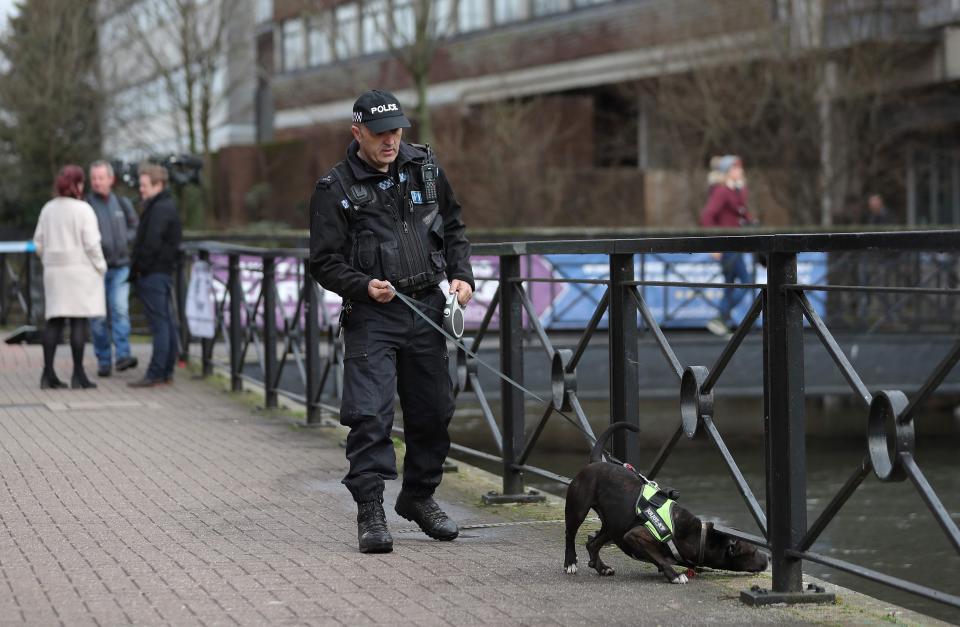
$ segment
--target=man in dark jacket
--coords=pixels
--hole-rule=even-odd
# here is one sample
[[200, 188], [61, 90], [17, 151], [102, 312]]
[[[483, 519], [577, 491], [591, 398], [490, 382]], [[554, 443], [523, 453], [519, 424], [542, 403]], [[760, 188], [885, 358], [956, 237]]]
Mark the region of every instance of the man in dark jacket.
[[129, 282], [130, 262], [129, 247], [134, 241], [139, 221], [137, 214], [129, 200], [113, 193], [114, 173], [110, 163], [100, 160], [91, 164], [89, 169], [91, 190], [86, 199], [93, 208], [97, 217], [101, 236], [101, 245], [108, 268], [104, 279], [109, 325], [106, 317], [91, 319], [92, 340], [98, 361], [98, 376], [106, 377], [111, 374], [115, 349], [116, 367], [119, 372], [137, 366], [137, 359], [131, 355], [129, 340], [130, 329], [129, 314]]
[[461, 304], [468, 303], [475, 287], [461, 210], [444, 172], [438, 168], [429, 147], [401, 142], [403, 128], [411, 126], [396, 98], [387, 92], [369, 91], [360, 96], [353, 107], [352, 141], [345, 159], [319, 180], [310, 202], [311, 234], [310, 271], [320, 285], [344, 297], [345, 359], [341, 422], [351, 429], [345, 446], [350, 469], [343, 481], [358, 504], [358, 539], [361, 553], [390, 552], [393, 540], [387, 528], [382, 504], [385, 479], [398, 478], [391, 434], [394, 416], [394, 395], [398, 392], [403, 413], [406, 450], [402, 488], [394, 508], [400, 516], [417, 523], [426, 534], [440, 541], [457, 538], [458, 527], [431, 498], [442, 477], [442, 466], [450, 446], [448, 427], [454, 408], [445, 339], [395, 294], [395, 290], [416, 302], [417, 309], [439, 324], [445, 297], [438, 284], [445, 279]]
[[144, 207], [133, 250], [132, 275], [136, 282], [137, 292], [143, 305], [153, 339], [153, 351], [147, 371], [143, 379], [127, 384], [133, 387], [150, 387], [172, 382], [178, 351], [178, 339], [176, 322], [171, 310], [173, 276], [176, 266], [181, 238], [181, 225], [174, 199], [167, 188], [168, 172], [163, 166], [148, 163], [139, 165], [139, 187]]

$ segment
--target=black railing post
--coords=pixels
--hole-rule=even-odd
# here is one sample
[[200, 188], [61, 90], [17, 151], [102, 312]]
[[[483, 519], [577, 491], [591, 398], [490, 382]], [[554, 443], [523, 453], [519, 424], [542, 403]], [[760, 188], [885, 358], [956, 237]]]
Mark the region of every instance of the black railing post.
[[263, 278], [261, 286], [263, 299], [264, 313], [263, 318], [264, 381], [265, 407], [275, 409], [278, 405], [278, 397], [276, 389], [277, 369], [277, 335], [276, 312], [275, 257], [264, 256], [263, 261]]
[[768, 279], [764, 329], [764, 339], [768, 371], [766, 379], [769, 388], [766, 392], [769, 413], [768, 432], [767, 503], [768, 533], [772, 556], [772, 584], [774, 592], [796, 593], [801, 591], [802, 560], [786, 555], [787, 550], [798, 548], [807, 530], [806, 501], [803, 324], [802, 309], [794, 293], [783, 289], [783, 285], [797, 283], [797, 254], [771, 253], [768, 259]]
[[243, 297], [243, 292], [241, 280], [238, 254], [234, 253], [229, 255], [228, 267], [229, 271], [228, 284], [230, 303], [230, 322], [229, 331], [231, 388], [235, 393], [243, 390], [241, 374], [244, 367], [241, 362], [242, 352], [243, 330], [241, 322], [241, 305]]
[[32, 265], [32, 253], [24, 253], [23, 278], [24, 290], [26, 306], [26, 324], [30, 325], [34, 323], [33, 312], [33, 300], [32, 277], [33, 268]]
[[175, 294], [177, 309], [177, 314], [179, 319], [180, 349], [179, 361], [185, 364], [189, 361], [189, 353], [190, 333], [186, 318], [186, 304], [187, 284], [185, 276], [186, 268], [185, 258], [186, 256], [182, 250], [177, 254], [177, 261], [175, 273]]
[[[500, 284], [501, 288], [500, 311], [500, 367], [502, 372], [519, 383], [523, 384], [523, 309], [515, 281], [520, 275], [520, 257], [514, 255], [500, 257]], [[504, 497], [524, 494], [524, 482], [522, 472], [513, 467], [524, 446], [525, 420], [523, 393], [505, 381], [501, 381], [503, 445], [503, 485]]]
[[320, 358], [319, 354], [320, 330], [318, 317], [320, 304], [317, 286], [309, 272], [306, 260], [303, 276], [303, 288], [306, 292], [305, 322], [306, 386], [307, 424], [314, 424], [319, 422], [321, 418], [321, 407], [319, 402], [320, 392]]
[[[201, 338], [201, 354], [202, 376], [206, 377], [213, 374], [213, 351], [216, 332], [216, 327], [214, 327], [214, 338]], [[198, 255], [199, 260], [209, 264], [210, 255], [208, 250], [201, 250]]]
[[[636, 300], [628, 294], [633, 287], [622, 284], [634, 280], [634, 256], [630, 254], [611, 254], [610, 259], [610, 299], [608, 312], [609, 326], [610, 419], [611, 423], [623, 421], [639, 427], [639, 385], [637, 307]], [[620, 459], [636, 466], [640, 464], [637, 434], [621, 430], [614, 435], [613, 454]]]
[[4, 253], [0, 253], [0, 325], [6, 325], [8, 317], [8, 299], [6, 279], [7, 271], [7, 255]]

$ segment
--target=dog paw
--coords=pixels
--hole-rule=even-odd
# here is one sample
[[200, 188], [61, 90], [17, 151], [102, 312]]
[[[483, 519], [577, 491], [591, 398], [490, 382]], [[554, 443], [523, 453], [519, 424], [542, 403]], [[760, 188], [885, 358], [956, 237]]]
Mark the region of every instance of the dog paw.
[[611, 576], [615, 575], [615, 570], [608, 566], [604, 566], [597, 570], [600, 576]]
[[685, 574], [681, 574], [671, 581], [672, 584], [684, 584], [688, 583], [688, 579], [686, 575]]
[[578, 564], [574, 563], [567, 566], [566, 567], [565, 572], [568, 574], [576, 574], [578, 569], [577, 570], [577, 565]]

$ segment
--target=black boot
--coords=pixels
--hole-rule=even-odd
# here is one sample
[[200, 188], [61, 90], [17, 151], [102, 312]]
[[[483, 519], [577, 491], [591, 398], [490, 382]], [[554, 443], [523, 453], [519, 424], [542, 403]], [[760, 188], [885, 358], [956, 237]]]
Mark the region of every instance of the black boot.
[[71, 379], [71, 389], [86, 389], [95, 388], [98, 386], [89, 380], [83, 370], [75, 370]]
[[360, 553], [387, 553], [392, 551], [392, 537], [386, 524], [385, 515], [382, 504], [379, 500], [358, 502], [358, 514], [357, 518], [359, 547]]
[[56, 375], [52, 370], [49, 371], [45, 369], [42, 374], [40, 384], [40, 389], [54, 389], [65, 388], [67, 387]]
[[459, 535], [458, 525], [443, 512], [431, 496], [418, 498], [401, 491], [395, 506], [396, 513], [405, 519], [415, 522], [425, 534], [434, 539], [445, 541], [453, 540]]

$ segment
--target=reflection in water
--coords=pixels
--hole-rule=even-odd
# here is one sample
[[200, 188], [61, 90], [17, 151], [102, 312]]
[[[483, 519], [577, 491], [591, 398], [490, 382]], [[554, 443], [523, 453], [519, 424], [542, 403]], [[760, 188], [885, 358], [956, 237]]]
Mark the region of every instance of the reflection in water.
[[[818, 539], [813, 551], [960, 596], [960, 559], [910, 481], [884, 485], [871, 473]], [[683, 437], [659, 474], [658, 480], [680, 491], [680, 502], [699, 515], [755, 534], [759, 532], [717, 451], [706, 441], [690, 441]], [[807, 441], [808, 514], [811, 524], [859, 465], [865, 453], [865, 440], [829, 440], [820, 438]], [[957, 437], [924, 440], [922, 424], [918, 424], [917, 462], [955, 520], [960, 520], [960, 475], [957, 471]], [[556, 416], [544, 433], [542, 444], [533, 454], [528, 463], [571, 477], [586, 463], [588, 448], [580, 434]], [[947, 620], [960, 623], [959, 610], [812, 563], [804, 563], [804, 572], [855, 590]], [[764, 456], [759, 433], [727, 437], [727, 443], [758, 500], [764, 504]], [[455, 442], [495, 453], [493, 441], [479, 413], [463, 401], [451, 429]], [[527, 475], [527, 485], [563, 495], [564, 485]], [[598, 432], [608, 421], [605, 404], [585, 408]], [[643, 415], [663, 421], [675, 421], [676, 404], [660, 404], [659, 416], [646, 410]], [[652, 462], [662, 442], [656, 441], [641, 450], [642, 467]], [[466, 461], [499, 473], [498, 466], [464, 457]], [[759, 415], [759, 403], [752, 401], [744, 404], [751, 414]], [[829, 414], [809, 417], [816, 420], [849, 419]], [[529, 422], [539, 417], [540, 409], [528, 413]]]

